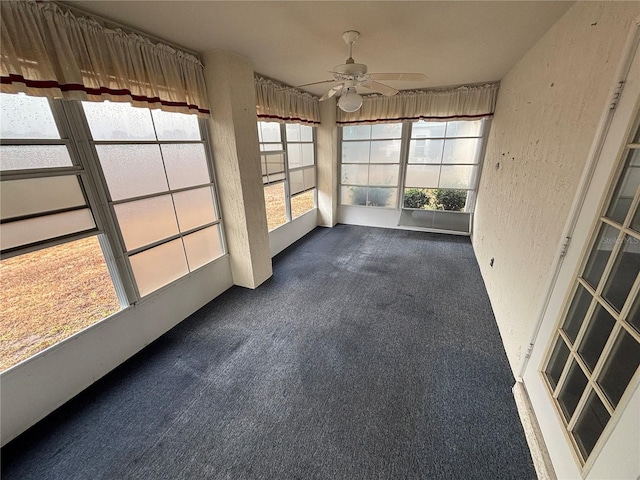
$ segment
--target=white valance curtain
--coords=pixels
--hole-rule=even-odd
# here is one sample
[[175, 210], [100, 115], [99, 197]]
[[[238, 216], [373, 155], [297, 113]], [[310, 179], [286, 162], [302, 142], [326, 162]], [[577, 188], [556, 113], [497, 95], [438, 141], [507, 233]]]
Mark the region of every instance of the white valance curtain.
[[7, 93], [23, 92], [31, 95], [55, 98], [101, 101], [105, 100], [130, 102], [135, 105], [208, 117], [209, 113], [204, 76], [204, 67], [195, 56], [175, 50], [167, 45], [152, 43], [148, 38], [132, 33], [106, 28], [92, 18], [75, 15], [50, 2], [17, 1], [1, 1], [0, 91]]
[[274, 121], [304, 124], [314, 126], [320, 124], [320, 116], [319, 112], [318, 99], [310, 94], [284, 85], [281, 85], [269, 79], [256, 75], [255, 77], [256, 99], [257, 114], [259, 119], [265, 121]]
[[351, 125], [426, 120], [438, 121], [479, 118], [489, 116], [494, 113], [499, 84], [490, 84], [482, 86], [462, 87], [446, 90], [420, 91], [402, 91], [394, 96], [371, 95], [363, 97], [363, 106], [355, 112], [349, 113], [338, 109], [337, 120], [337, 125]]

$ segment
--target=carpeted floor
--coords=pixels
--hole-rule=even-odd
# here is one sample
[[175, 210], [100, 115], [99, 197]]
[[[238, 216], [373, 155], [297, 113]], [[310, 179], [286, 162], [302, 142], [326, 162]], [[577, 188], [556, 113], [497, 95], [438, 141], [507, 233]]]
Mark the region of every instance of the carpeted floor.
[[536, 478], [511, 391], [514, 383], [469, 239], [435, 234], [339, 225], [331, 229], [318, 228], [274, 259], [274, 276], [255, 291], [233, 287], [2, 450], [2, 477], [8, 480], [51, 479], [452, 479], [524, 480]]

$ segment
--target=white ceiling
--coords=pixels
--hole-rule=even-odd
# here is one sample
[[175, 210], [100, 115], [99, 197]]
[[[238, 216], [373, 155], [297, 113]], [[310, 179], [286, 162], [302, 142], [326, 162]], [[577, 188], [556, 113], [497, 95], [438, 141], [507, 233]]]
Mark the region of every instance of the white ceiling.
[[[357, 30], [362, 34], [354, 47], [353, 56], [356, 62], [367, 64], [370, 72], [390, 73], [401, 72], [425, 73], [429, 79], [424, 82], [385, 82], [399, 89], [429, 88], [479, 83], [500, 80], [573, 3], [562, 1], [283, 1], [92, 1], [70, 1], [65, 3], [152, 35], [199, 53], [214, 49], [228, 50], [249, 58], [253, 63], [256, 72], [292, 86], [330, 79], [329, 69], [345, 62], [349, 52], [341, 34], [347, 30]], [[310, 92], [320, 96], [328, 87], [305, 87]]]

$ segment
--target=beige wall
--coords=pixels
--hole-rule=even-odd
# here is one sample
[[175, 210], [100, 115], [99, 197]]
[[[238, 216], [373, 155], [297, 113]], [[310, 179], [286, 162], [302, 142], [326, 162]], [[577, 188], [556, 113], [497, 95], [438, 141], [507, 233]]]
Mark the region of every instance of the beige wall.
[[[640, 12], [640, 2], [577, 2], [518, 63], [502, 80], [496, 110], [489, 137], [474, 221], [473, 244], [511, 366], [515, 374], [530, 339], [567, 218], [599, 122], [609, 102], [609, 94], [630, 26]], [[490, 258], [495, 258], [494, 267], [489, 266]]]

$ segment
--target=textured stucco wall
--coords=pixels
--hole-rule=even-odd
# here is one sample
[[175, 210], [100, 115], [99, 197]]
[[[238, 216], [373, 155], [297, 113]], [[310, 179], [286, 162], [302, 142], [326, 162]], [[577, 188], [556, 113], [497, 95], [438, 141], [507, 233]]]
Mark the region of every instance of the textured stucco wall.
[[[530, 337], [567, 218], [598, 124], [609, 100], [609, 94], [631, 23], [640, 13], [640, 2], [577, 2], [566, 13], [502, 80], [496, 110], [489, 137], [474, 219], [473, 244], [511, 366], [515, 373]], [[490, 258], [495, 258], [494, 267], [489, 266]]]

